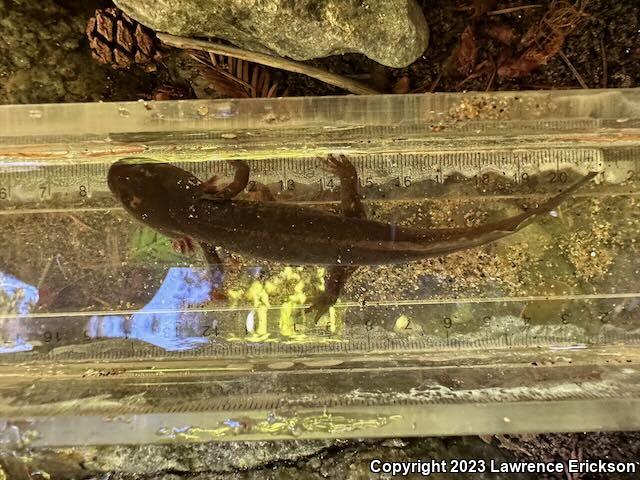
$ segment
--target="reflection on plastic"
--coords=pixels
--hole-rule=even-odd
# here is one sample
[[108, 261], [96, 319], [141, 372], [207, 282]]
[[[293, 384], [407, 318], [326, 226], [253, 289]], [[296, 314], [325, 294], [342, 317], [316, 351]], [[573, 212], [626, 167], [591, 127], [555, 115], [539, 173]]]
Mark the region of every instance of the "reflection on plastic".
[[[14, 313], [20, 316], [28, 315], [33, 305], [37, 303], [39, 299], [39, 294], [37, 288], [25, 283], [18, 279], [8, 274], [0, 273], [0, 313]], [[2, 336], [0, 336], [0, 354], [5, 353], [15, 353], [33, 350], [33, 346], [26, 340], [19, 321], [18, 327], [8, 334], [3, 327]]]
[[209, 341], [208, 337], [190, 335], [198, 332], [205, 313], [184, 311], [185, 308], [201, 304], [209, 300], [212, 291], [221, 279], [220, 275], [212, 281], [205, 269], [182, 267], [174, 267], [169, 270], [161, 286], [151, 301], [130, 318], [119, 315], [95, 315], [90, 318], [87, 328], [87, 335], [91, 338], [116, 338], [137, 339], [160, 347], [168, 351], [188, 350]]
[[[31, 316], [33, 308], [38, 302], [40, 296], [37, 288], [7, 274], [0, 273], [0, 327], [0, 354], [30, 351], [43, 342], [62, 345], [71, 340], [110, 338], [137, 339], [173, 352], [187, 350], [209, 342], [209, 338], [202, 335], [204, 331], [210, 331], [212, 321], [204, 312], [187, 310], [210, 300], [211, 292], [222, 285], [223, 275], [221, 271], [198, 268], [177, 267], [169, 269], [162, 284], [149, 303], [132, 315], [92, 315], [86, 323], [74, 323], [72, 318], [59, 318], [65, 325], [64, 330], [43, 329], [43, 324], [50, 320]], [[205, 319], [208, 327], [203, 329]]]

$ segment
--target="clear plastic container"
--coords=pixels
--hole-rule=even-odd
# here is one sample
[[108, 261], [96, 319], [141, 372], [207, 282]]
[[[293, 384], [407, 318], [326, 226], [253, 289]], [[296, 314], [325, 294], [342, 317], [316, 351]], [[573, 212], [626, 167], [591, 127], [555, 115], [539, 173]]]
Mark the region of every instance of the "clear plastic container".
[[[396, 436], [640, 428], [638, 349], [640, 334], [640, 202], [640, 90], [415, 95], [49, 105], [0, 107], [0, 428], [1, 443], [36, 446], [253, 439]], [[369, 219], [418, 228], [474, 226], [516, 215], [570, 186], [594, 170], [600, 174], [553, 210], [519, 232], [489, 244], [415, 262], [388, 266], [361, 266], [348, 280], [334, 307], [318, 320], [304, 308], [320, 289], [328, 265], [307, 265], [259, 260], [227, 248], [219, 251], [224, 268], [206, 262], [200, 251], [185, 255], [172, 250], [171, 240], [135, 220], [110, 193], [106, 180], [110, 164], [127, 157], [150, 158], [176, 164], [205, 180], [216, 174], [223, 185], [234, 175], [226, 160], [245, 160], [252, 170], [249, 185], [239, 197], [265, 202], [264, 187], [279, 202], [340, 213], [340, 181], [323, 167], [322, 157], [343, 153], [359, 172], [359, 190]], [[274, 233], [287, 227], [273, 224]]]

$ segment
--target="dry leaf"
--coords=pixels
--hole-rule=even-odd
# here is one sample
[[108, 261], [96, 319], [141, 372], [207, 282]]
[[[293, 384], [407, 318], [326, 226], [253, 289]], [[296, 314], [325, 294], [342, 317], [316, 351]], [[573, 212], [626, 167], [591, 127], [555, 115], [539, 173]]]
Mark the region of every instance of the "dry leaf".
[[468, 25], [461, 36], [460, 42], [455, 55], [457, 70], [461, 73], [468, 75], [473, 71], [477, 60], [478, 50], [477, 41], [473, 29]]
[[517, 78], [527, 75], [540, 66], [547, 63], [547, 61], [559, 52], [564, 42], [564, 35], [558, 33], [555, 38], [549, 41], [541, 47], [537, 46], [531, 47], [519, 56], [503, 63], [498, 69], [498, 75], [503, 78]]
[[250, 98], [265, 97], [286, 96], [286, 91], [279, 93], [278, 84], [272, 81], [269, 69], [265, 66], [227, 56], [201, 52], [191, 52], [189, 56], [198, 62], [199, 69], [202, 75], [208, 82], [210, 88], [223, 97], [238, 98]]
[[493, 24], [486, 28], [485, 32], [492, 38], [506, 45], [511, 45], [515, 43], [517, 39], [517, 35], [513, 27], [503, 24]]
[[153, 100], [159, 101], [176, 100], [190, 98], [192, 97], [190, 90], [186, 87], [170, 85], [165, 85], [155, 89], [152, 94], [147, 97]]
[[567, 35], [574, 31], [588, 15], [584, 10], [589, 0], [582, 0], [579, 6], [572, 4], [565, 0], [554, 0], [538, 25], [531, 26], [520, 41], [520, 45], [529, 47], [517, 57], [512, 58], [501, 64], [498, 70], [498, 75], [503, 78], [516, 78], [529, 74], [540, 66], [545, 64], [560, 51]]
[[395, 83], [392, 89], [392, 93], [397, 94], [405, 94], [409, 92], [410, 88], [410, 80], [408, 75], [404, 75]]

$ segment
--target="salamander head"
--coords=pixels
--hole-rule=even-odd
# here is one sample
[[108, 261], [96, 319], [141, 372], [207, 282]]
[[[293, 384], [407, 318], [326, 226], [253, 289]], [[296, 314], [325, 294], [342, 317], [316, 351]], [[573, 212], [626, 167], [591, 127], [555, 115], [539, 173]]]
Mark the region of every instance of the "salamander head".
[[146, 158], [125, 158], [114, 163], [109, 169], [107, 181], [110, 190], [130, 214], [155, 228], [159, 229], [171, 227], [169, 219], [172, 208], [176, 210], [191, 200], [196, 193], [200, 181], [188, 172], [168, 163]]

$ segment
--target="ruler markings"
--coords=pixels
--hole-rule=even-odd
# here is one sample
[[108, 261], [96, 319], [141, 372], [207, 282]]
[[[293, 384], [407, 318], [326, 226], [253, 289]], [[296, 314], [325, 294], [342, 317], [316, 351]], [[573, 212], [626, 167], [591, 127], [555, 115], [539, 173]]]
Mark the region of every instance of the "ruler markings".
[[[377, 352], [395, 352], [410, 353], [439, 350], [443, 351], [450, 350], [457, 351], [473, 349], [478, 351], [501, 350], [506, 347], [527, 348], [534, 347], [538, 353], [542, 347], [550, 350], [546, 353], [568, 349], [582, 350], [589, 345], [605, 346], [618, 345], [622, 342], [627, 347], [640, 345], [640, 334], [598, 335], [583, 335], [578, 339], [574, 335], [560, 336], [513, 334], [506, 334], [499, 338], [487, 338], [465, 341], [447, 339], [371, 340], [364, 341], [360, 338], [354, 338], [346, 342], [337, 342], [321, 344], [307, 344], [301, 345], [271, 342], [230, 344], [225, 342], [209, 344], [194, 350], [168, 353], [162, 349], [139, 346], [133, 341], [130, 348], [118, 347], [108, 347], [104, 350], [85, 351], [89, 344], [75, 346], [83, 350], [38, 352], [29, 356], [29, 361], [34, 362], [50, 360], [89, 361], [129, 361], [133, 359], [152, 359], [162, 355], [171, 361], [178, 358], [195, 359], [211, 357], [234, 359], [252, 355], [258, 360], [295, 355], [299, 356], [335, 354], [346, 355], [357, 353], [373, 354]], [[20, 360], [20, 354], [10, 354], [1, 356], [4, 365], [14, 363], [14, 359]], [[625, 358], [620, 358], [619, 364], [625, 363]], [[467, 367], [460, 366], [456, 368], [475, 368], [471, 365]]]
[[[545, 163], [557, 171], [564, 165], [569, 165], [582, 169], [593, 165], [594, 160], [606, 168], [601, 159], [601, 151], [593, 149], [578, 150], [522, 151], [517, 150], [502, 152], [488, 151], [425, 153], [421, 152], [365, 155], [349, 155], [359, 168], [361, 176], [378, 176], [376, 172], [384, 172], [395, 166], [402, 180], [413, 175], [421, 178], [436, 179], [441, 183], [445, 180], [445, 172], [466, 174], [471, 177], [492, 171], [507, 174], [513, 171], [516, 184], [521, 182], [523, 170], [534, 168], [532, 174], [544, 170]], [[0, 174], [0, 186], [5, 193], [0, 195], [0, 200], [11, 200], [16, 184], [21, 187], [25, 196], [41, 200], [50, 192], [52, 179], [59, 188], [84, 185], [89, 192], [107, 192], [106, 181], [107, 163], [86, 163], [88, 164], [58, 165], [39, 169], [37, 173], [14, 170], [9, 164]], [[297, 160], [293, 158], [277, 158], [266, 161], [250, 159], [255, 175], [276, 171], [285, 186], [295, 175], [311, 171], [317, 175], [324, 175], [319, 160], [308, 158]], [[206, 179], [214, 174], [227, 177], [232, 176], [232, 171], [225, 161], [188, 161], [175, 161], [179, 165], [185, 165], [201, 178]], [[636, 170], [638, 160], [636, 155], [633, 159]]]
[[[454, 390], [447, 395], [426, 392], [400, 395], [388, 393], [369, 393], [366, 398], [355, 398], [342, 394], [315, 394], [307, 400], [294, 397], [283, 399], [281, 395], [260, 393], [260, 397], [234, 398], [214, 398], [204, 401], [194, 401], [187, 397], [191, 391], [182, 395], [178, 391], [174, 397], [163, 397], [161, 409], [165, 413], [179, 413], [209, 411], [238, 412], [249, 411], [261, 411], [272, 412], [296, 408], [344, 408], [394, 406], [449, 405], [469, 403], [471, 393], [462, 392], [458, 393]], [[482, 395], [482, 390], [474, 390], [475, 394], [473, 402], [479, 404], [491, 404], [497, 401], [504, 403], [509, 402], [581, 400], [616, 400], [621, 398], [638, 399], [637, 391], [623, 392], [611, 387], [607, 390], [602, 389], [589, 392], [574, 391], [563, 393], [548, 391], [503, 392], [499, 394], [489, 391]], [[33, 418], [39, 416], [55, 417], [69, 414], [69, 407], [65, 406], [46, 404], [38, 407], [36, 414], [31, 406], [23, 409], [16, 407], [15, 414]], [[158, 414], [158, 407], [147, 405], [123, 404], [110, 406], [108, 410], [109, 414], [130, 415]], [[105, 415], [105, 410], [99, 410], [89, 404], [75, 408], [85, 415], [94, 411], [100, 415]]]
[[[516, 303], [536, 301], [595, 300], [617, 299], [640, 298], [640, 292], [622, 293], [582, 294], [547, 296], [489, 297], [479, 298], [449, 298], [409, 300], [370, 301], [366, 303], [366, 307], [427, 306], [453, 305], [460, 304]], [[240, 307], [192, 308], [171, 309], [123, 310], [67, 312], [32, 313], [27, 315], [5, 314], [0, 315], [0, 320], [20, 318], [25, 320], [42, 318], [46, 319], [94, 316], [121, 315], [156, 315], [161, 314], [184, 313], [245, 312], [255, 310], [250, 305]], [[339, 308], [362, 307], [362, 302], [342, 302], [335, 305]], [[281, 306], [268, 306], [267, 310], [278, 310]], [[295, 308], [304, 309], [306, 305]]]

